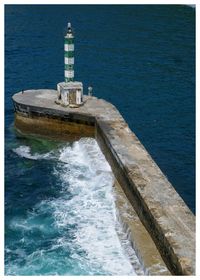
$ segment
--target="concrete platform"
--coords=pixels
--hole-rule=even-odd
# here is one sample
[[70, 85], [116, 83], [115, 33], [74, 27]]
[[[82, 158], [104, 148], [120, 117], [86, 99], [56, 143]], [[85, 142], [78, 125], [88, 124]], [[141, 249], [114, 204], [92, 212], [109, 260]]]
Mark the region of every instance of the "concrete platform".
[[153, 160], [136, 136], [129, 128], [127, 124], [116, 108], [111, 104], [104, 100], [93, 97], [84, 97], [85, 105], [78, 108], [66, 108], [55, 104], [56, 94], [56, 90], [29, 90], [22, 93], [18, 93], [13, 96], [13, 101], [16, 114], [16, 127], [23, 130], [23, 128], [38, 133], [37, 129], [45, 133], [47, 132], [65, 134], [70, 133], [70, 127], [62, 128], [62, 125], [76, 124], [74, 130], [74, 134], [81, 134], [90, 127], [92, 133], [95, 137], [112, 168], [114, 174], [116, 178], [139, 217], [154, 241], [159, 251], [172, 274], [181, 275], [195, 275], [195, 217]]

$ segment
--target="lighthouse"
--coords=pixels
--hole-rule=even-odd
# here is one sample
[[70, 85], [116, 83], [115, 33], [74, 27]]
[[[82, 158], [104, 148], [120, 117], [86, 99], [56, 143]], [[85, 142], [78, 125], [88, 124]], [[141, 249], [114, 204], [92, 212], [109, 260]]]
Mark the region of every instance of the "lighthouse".
[[68, 23], [67, 28], [67, 32], [64, 38], [64, 82], [61, 82], [57, 84], [57, 98], [56, 102], [57, 104], [61, 104], [63, 106], [67, 106], [75, 108], [81, 106], [83, 103], [83, 86], [82, 82], [74, 81], [74, 37], [71, 25], [71, 23]]
[[64, 46], [64, 59], [65, 71], [64, 69], [65, 82], [68, 82], [73, 81], [74, 77], [74, 38], [71, 27], [71, 23], [68, 23], [67, 33], [65, 37]]

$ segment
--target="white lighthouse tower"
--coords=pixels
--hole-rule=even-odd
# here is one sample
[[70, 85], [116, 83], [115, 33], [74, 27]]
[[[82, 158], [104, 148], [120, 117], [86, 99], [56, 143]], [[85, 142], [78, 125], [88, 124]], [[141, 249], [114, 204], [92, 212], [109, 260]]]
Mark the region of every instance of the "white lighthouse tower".
[[56, 101], [56, 103], [58, 103], [64, 106], [77, 107], [81, 106], [83, 103], [83, 84], [80, 82], [74, 81], [74, 37], [71, 26], [71, 23], [68, 23], [67, 31], [66, 35], [64, 39], [64, 75], [65, 81], [57, 84], [58, 97]]

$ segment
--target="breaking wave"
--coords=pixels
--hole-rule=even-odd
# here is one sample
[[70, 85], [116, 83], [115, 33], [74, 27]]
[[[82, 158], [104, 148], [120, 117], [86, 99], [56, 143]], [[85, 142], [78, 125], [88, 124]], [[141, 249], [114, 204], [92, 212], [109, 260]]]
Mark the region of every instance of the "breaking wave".
[[[26, 219], [19, 216], [10, 220], [9, 226], [9, 230], [21, 237], [10, 246], [6, 245], [6, 252], [8, 261], [6, 265], [6, 275], [136, 275], [135, 271], [130, 261], [130, 256], [134, 257], [137, 263], [135, 253], [124, 234], [123, 240], [119, 240], [118, 230], [122, 231], [117, 218], [112, 185], [114, 181], [114, 177], [108, 164], [94, 139], [85, 138], [75, 142], [70, 146], [63, 146], [57, 151], [53, 151], [43, 154], [32, 154], [30, 147], [24, 146], [14, 149], [14, 152], [21, 157], [33, 160], [51, 160], [52, 158], [56, 161], [50, 175], [57, 183], [57, 195], [43, 200], [34, 205], [33, 210], [26, 210]], [[144, 274], [141, 269], [140, 274]]]
[[28, 146], [21, 145], [20, 147], [13, 149], [13, 153], [14, 152], [21, 157], [29, 159], [37, 160], [40, 159], [49, 159], [53, 157], [52, 152], [47, 153], [43, 154], [41, 154], [35, 153], [33, 156], [31, 153], [31, 148]]

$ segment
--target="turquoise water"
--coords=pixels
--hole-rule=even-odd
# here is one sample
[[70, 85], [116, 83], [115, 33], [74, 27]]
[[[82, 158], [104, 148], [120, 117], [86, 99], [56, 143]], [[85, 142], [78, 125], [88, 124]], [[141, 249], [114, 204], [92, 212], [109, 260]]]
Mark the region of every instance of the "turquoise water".
[[[34, 138], [30, 139], [20, 139], [24, 144], [11, 149], [8, 157], [12, 158], [16, 169], [15, 174], [17, 179], [8, 190], [9, 196], [7, 197], [6, 212], [7, 221], [6, 226], [6, 274], [11, 275], [135, 275], [135, 270], [142, 274], [142, 269], [124, 232], [124, 241], [118, 238], [122, 229], [117, 218], [115, 204], [115, 197], [112, 186], [114, 179], [110, 168], [94, 139], [87, 138], [71, 143], [50, 142], [46, 140]], [[13, 177], [12, 170], [8, 173], [9, 179]]]
[[130, 275], [143, 273], [126, 237], [119, 239], [117, 230], [122, 231], [116, 217], [115, 196], [112, 190], [113, 176], [95, 141], [91, 139], [83, 139], [74, 143], [66, 143], [18, 135], [13, 128], [14, 117], [11, 96], [22, 89], [45, 88], [56, 88], [56, 84], [63, 80], [63, 36], [67, 22], [71, 21], [75, 31], [75, 77], [84, 83], [84, 89], [87, 93], [87, 86], [92, 85], [96, 96], [107, 100], [115, 104], [127, 122], [192, 211], [195, 212], [195, 9], [181, 5], [119, 5], [98, 6], [36, 5], [5, 5], [5, 133], [6, 137], [5, 156], [5, 273], [11, 275]]

